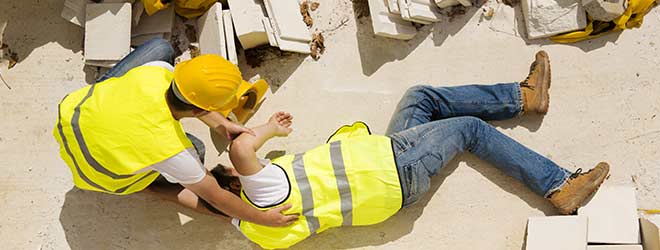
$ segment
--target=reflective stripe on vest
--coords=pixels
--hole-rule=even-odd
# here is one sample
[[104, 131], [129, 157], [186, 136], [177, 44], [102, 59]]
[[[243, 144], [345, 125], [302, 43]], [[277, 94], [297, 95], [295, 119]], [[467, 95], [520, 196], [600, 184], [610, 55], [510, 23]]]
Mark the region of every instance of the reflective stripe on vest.
[[[186, 137], [179, 123], [172, 118], [165, 100], [165, 93], [172, 78], [172, 73], [162, 68], [150, 66], [136, 67], [120, 78], [112, 78], [104, 82], [92, 85], [67, 95], [58, 106], [58, 119], [54, 135], [61, 147], [61, 155], [72, 171], [74, 183], [79, 188], [116, 194], [128, 194], [142, 190], [158, 177], [158, 172], [152, 170], [139, 173], [135, 173], [148, 166], [166, 159], [192, 145]], [[119, 99], [123, 93], [127, 95], [140, 95], [128, 100]], [[118, 118], [106, 113], [113, 112], [121, 114]], [[138, 122], [144, 122], [145, 126], [131, 126]], [[107, 124], [108, 119], [117, 119]], [[150, 138], [134, 137], [144, 135]], [[117, 160], [125, 160], [127, 164]]]
[[[288, 227], [269, 227], [242, 221], [239, 226], [244, 235], [264, 248], [286, 248], [310, 236], [332, 227], [355, 225], [368, 225], [382, 222], [400, 209], [402, 202], [401, 188], [389, 137], [381, 136], [364, 135], [333, 141], [302, 154], [284, 156], [272, 161], [285, 170], [291, 184], [289, 198], [277, 205], [291, 204], [292, 208], [286, 211], [287, 214], [300, 214], [299, 220]], [[241, 197], [251, 203], [243, 191]]]

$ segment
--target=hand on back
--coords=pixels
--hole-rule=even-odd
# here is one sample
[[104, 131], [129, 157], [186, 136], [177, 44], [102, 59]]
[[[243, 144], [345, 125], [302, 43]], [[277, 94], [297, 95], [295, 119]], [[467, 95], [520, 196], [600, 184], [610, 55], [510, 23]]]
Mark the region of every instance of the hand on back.
[[292, 131], [291, 124], [292, 126], [292, 121], [293, 117], [290, 113], [282, 112], [278, 112], [274, 114], [273, 114], [268, 121], [269, 122], [267, 123], [275, 128], [275, 136], [284, 137], [289, 135]]

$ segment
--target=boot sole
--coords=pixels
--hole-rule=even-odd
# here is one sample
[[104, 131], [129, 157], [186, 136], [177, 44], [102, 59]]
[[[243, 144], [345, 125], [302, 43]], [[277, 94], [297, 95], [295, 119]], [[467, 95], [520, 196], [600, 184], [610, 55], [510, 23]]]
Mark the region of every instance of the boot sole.
[[549, 57], [545, 51], [541, 51], [537, 53], [542, 55], [542, 59], [541, 63], [540, 63], [543, 69], [543, 73], [539, 82], [546, 83], [541, 85], [541, 109], [537, 112], [545, 115], [548, 111], [549, 107], [549, 94], [548, 94], [551, 83], [551, 70]]

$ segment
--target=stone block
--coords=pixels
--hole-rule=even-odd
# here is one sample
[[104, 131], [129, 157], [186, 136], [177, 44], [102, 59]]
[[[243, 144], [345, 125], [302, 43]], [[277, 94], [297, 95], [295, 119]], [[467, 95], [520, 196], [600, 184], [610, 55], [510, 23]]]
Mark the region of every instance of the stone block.
[[582, 0], [582, 4], [587, 13], [595, 20], [602, 21], [611, 21], [620, 16], [624, 13], [627, 7], [627, 0]]
[[276, 37], [275, 39], [275, 34], [273, 30], [272, 25], [269, 18], [264, 17], [263, 19], [262, 17], [262, 24], [263, 24], [268, 36], [268, 40], [270, 45], [276, 47], [278, 46], [277, 41]]
[[390, 13], [395, 14], [401, 14], [400, 11], [399, 5], [397, 0], [387, 0], [387, 6]]
[[660, 233], [659, 226], [650, 220], [641, 217], [640, 222], [642, 234], [642, 243], [644, 250], [660, 250]]
[[551, 216], [549, 217], [530, 217], [528, 221], [527, 227], [526, 250], [584, 250], [587, 246], [587, 218], [582, 216]]
[[131, 43], [134, 47], [142, 43], [136, 45], [136, 41], [133, 41], [138, 37], [146, 37], [149, 35], [153, 36], [157, 34], [164, 38], [167, 34], [171, 34], [174, 24], [175, 20], [175, 16], [174, 7], [169, 7], [169, 8], [159, 11], [154, 14], [150, 16], [144, 12], [140, 18], [138, 25], [133, 27], [131, 32], [131, 36], [132, 40]]
[[263, 4], [261, 0], [228, 0], [228, 4], [232, 13], [232, 19], [236, 35], [241, 45], [244, 49], [248, 49], [264, 45], [269, 43], [268, 36], [262, 21], [265, 16], [265, 12], [263, 8]]
[[562, 33], [573, 31], [585, 28], [587, 24], [587, 20], [586, 13], [579, 0], [522, 0], [521, 5], [524, 18], [529, 39], [545, 38]]
[[282, 39], [294, 41], [299, 41], [307, 43], [311, 41], [311, 35], [300, 13], [300, 7], [297, 0], [263, 0], [272, 25], [275, 32]]
[[86, 4], [86, 11], [85, 36], [84, 56], [86, 61], [105, 61], [120, 60], [130, 52], [131, 9], [131, 3], [113, 3], [107, 4]]
[[402, 18], [405, 20], [419, 23], [424, 24], [429, 24], [433, 22], [437, 22], [441, 20], [441, 15], [440, 15], [438, 6], [430, 0], [398, 0]]
[[587, 250], [643, 250], [642, 246], [640, 245], [589, 245], [588, 247], [587, 245]]
[[61, 13], [61, 17], [67, 20], [72, 23], [82, 27], [84, 27], [85, 22], [85, 18], [86, 4], [95, 2], [88, 0], [65, 0], [63, 6], [62, 12]]
[[201, 54], [215, 54], [227, 58], [226, 44], [223, 20], [222, 3], [217, 2], [203, 15], [197, 20], [198, 40]]
[[455, 6], [460, 4], [461, 3], [457, 0], [436, 0], [435, 2], [438, 7], [441, 8], [445, 8]]
[[578, 215], [589, 217], [589, 223], [588, 242], [593, 243], [616, 244], [640, 244], [639, 220], [636, 203], [635, 190], [633, 187], [621, 186], [602, 186], [585, 206], [578, 209]]
[[417, 32], [416, 28], [410, 22], [403, 20], [400, 16], [390, 13], [384, 0], [368, 0], [369, 9], [371, 14], [373, 28], [375, 35], [386, 37], [403, 40], [409, 40], [413, 38]]
[[230, 10], [223, 10], [223, 18], [225, 38], [227, 50], [227, 59], [234, 64], [238, 65], [237, 51], [234, 36], [234, 28], [233, 24]]

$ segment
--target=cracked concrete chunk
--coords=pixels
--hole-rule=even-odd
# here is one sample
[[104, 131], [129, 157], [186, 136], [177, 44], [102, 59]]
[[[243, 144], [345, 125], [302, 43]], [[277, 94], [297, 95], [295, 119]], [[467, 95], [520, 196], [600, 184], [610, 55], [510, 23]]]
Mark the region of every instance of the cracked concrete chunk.
[[622, 15], [625, 11], [627, 7], [627, 0], [582, 0], [582, 4], [587, 12], [594, 20], [603, 21], [611, 21]]
[[158, 37], [163, 38], [169, 38], [171, 35], [175, 20], [175, 16], [174, 7], [171, 7], [157, 12], [150, 16], [144, 12], [140, 18], [141, 21], [136, 26], [132, 28], [131, 35], [131, 46], [138, 46], [152, 38]]
[[62, 12], [61, 13], [61, 17], [79, 26], [84, 27], [85, 21], [85, 13], [86, 5], [93, 2], [89, 0], [65, 0], [63, 6]]
[[131, 3], [113, 3], [107, 4], [87, 4], [86, 9], [85, 40], [84, 55], [86, 61], [106, 61], [119, 60], [130, 52], [131, 8]]
[[526, 26], [529, 39], [545, 38], [562, 33], [573, 31], [585, 28], [587, 24], [586, 12], [578, 0], [522, 0], [522, 10]]
[[235, 41], [234, 36], [234, 28], [231, 14], [230, 10], [223, 10], [223, 19], [226, 45], [227, 49], [227, 60], [238, 66], [238, 61]]
[[401, 14], [400, 11], [399, 5], [397, 0], [387, 0], [387, 6], [390, 13], [395, 14]]
[[258, 47], [258, 46], [268, 44], [269, 42], [267, 33], [262, 22], [262, 18], [265, 18], [265, 14], [261, 0], [227, 0], [228, 4], [232, 13], [232, 19], [236, 35], [241, 45], [244, 49], [248, 49]]
[[369, 0], [368, 3], [371, 16], [374, 33], [379, 36], [380, 36], [403, 40], [409, 40], [413, 38], [417, 32], [410, 22], [403, 20], [400, 16], [390, 13], [384, 0]]
[[578, 210], [578, 215], [589, 217], [589, 222], [588, 243], [594, 243], [617, 244], [640, 244], [639, 229], [639, 218], [637, 213], [637, 209], [635, 191], [634, 187], [618, 186], [602, 186], [587, 204]]
[[262, 17], [262, 23], [264, 27], [267, 32], [269, 44], [272, 46], [276, 47], [278, 46], [277, 41], [276, 37], [275, 39], [275, 34], [274, 32], [269, 18], [264, 17], [263, 19]]
[[584, 250], [587, 246], [587, 218], [583, 216], [550, 216], [548, 217], [530, 217], [528, 220], [527, 229], [526, 250]]
[[428, 24], [440, 21], [441, 16], [439, 12], [439, 9], [435, 3], [430, 0], [399, 0], [398, 2], [400, 7], [401, 15], [404, 20], [415, 22], [423, 24]]
[[300, 8], [297, 0], [279, 0], [275, 1], [271, 0], [264, 0], [267, 12], [276, 34], [282, 39], [294, 41], [299, 41], [307, 43], [311, 41], [311, 35], [300, 13]]
[[222, 3], [217, 2], [203, 15], [197, 20], [198, 38], [201, 54], [215, 54], [227, 58], [226, 44], [223, 20]]

